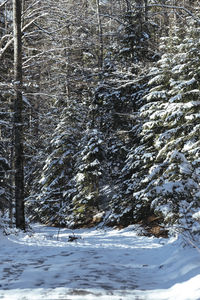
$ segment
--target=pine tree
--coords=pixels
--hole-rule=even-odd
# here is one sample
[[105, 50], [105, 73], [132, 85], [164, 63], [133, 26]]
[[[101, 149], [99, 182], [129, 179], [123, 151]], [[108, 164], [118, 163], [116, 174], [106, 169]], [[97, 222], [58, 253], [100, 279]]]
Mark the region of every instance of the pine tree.
[[76, 175], [74, 179], [76, 183], [76, 193], [72, 200], [73, 206], [73, 214], [74, 226], [80, 226], [92, 223], [93, 216], [99, 212], [100, 208], [100, 181], [103, 173], [103, 169], [101, 164], [104, 157], [103, 145], [103, 141], [102, 137], [100, 133], [97, 129], [88, 129], [84, 134], [83, 138], [80, 142], [79, 146], [80, 152], [79, 150], [75, 156], [76, 160], [75, 168], [76, 170]]
[[[74, 194], [74, 183], [73, 179], [74, 175], [74, 165], [75, 163], [74, 156], [77, 150], [77, 142], [80, 138], [80, 128], [75, 128], [75, 116], [76, 108], [68, 107], [62, 112], [60, 119], [47, 148], [47, 156], [44, 162], [42, 174], [36, 174], [36, 178], [39, 182], [39, 185], [35, 180], [35, 187], [32, 192], [31, 196], [28, 200], [28, 208], [29, 212], [32, 216], [32, 219], [37, 219], [44, 223], [47, 223], [57, 225], [63, 225], [67, 223], [68, 216], [71, 212], [71, 207], [72, 197]], [[73, 105], [77, 106], [76, 102], [74, 101]], [[80, 111], [82, 110], [77, 108]]]
[[133, 219], [134, 222], [144, 219], [149, 215], [153, 213], [162, 218], [167, 222], [173, 223], [180, 219], [186, 207], [191, 207], [192, 204], [198, 206], [199, 198], [199, 173], [198, 169], [199, 159], [199, 141], [198, 137], [199, 133], [199, 83], [198, 79], [199, 69], [199, 55], [197, 50], [199, 46], [199, 32], [195, 25], [190, 26], [191, 20], [188, 20], [188, 25], [186, 33], [173, 27], [173, 38], [164, 39], [164, 43], [163, 47], [166, 52], [158, 62], [156, 67], [151, 69], [150, 74], [152, 77], [149, 83], [150, 89], [145, 98], [147, 103], [140, 108], [140, 116], [143, 121], [142, 129], [139, 135], [140, 145], [132, 150], [128, 155], [126, 168], [132, 175], [126, 184], [125, 196], [127, 193], [132, 200]]

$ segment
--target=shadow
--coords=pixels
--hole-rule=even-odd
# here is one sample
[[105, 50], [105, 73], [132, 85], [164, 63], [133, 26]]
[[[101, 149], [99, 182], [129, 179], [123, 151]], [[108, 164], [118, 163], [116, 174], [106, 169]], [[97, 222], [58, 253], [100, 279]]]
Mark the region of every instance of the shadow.
[[151, 299], [152, 293], [157, 293], [161, 299], [169, 299], [161, 295], [172, 292], [178, 284], [181, 293], [183, 287], [200, 274], [200, 263], [199, 254], [195, 249], [187, 247], [183, 248], [177, 240], [171, 241], [164, 239], [159, 239], [136, 236], [134, 232], [129, 233], [111, 230], [106, 231], [86, 230], [76, 230], [76, 235], [81, 238], [70, 243], [68, 240], [71, 230], [64, 229], [60, 230], [59, 239], [57, 237], [58, 228], [53, 228], [41, 226], [36, 226], [34, 236], [21, 235], [17, 237], [9, 237], [9, 247], [1, 248], [0, 259], [0, 298], [12, 300], [13, 295], [17, 293], [20, 299], [58, 299], [78, 299], [90, 297], [89, 299], [105, 297], [109, 295], [110, 299], [140, 299]]

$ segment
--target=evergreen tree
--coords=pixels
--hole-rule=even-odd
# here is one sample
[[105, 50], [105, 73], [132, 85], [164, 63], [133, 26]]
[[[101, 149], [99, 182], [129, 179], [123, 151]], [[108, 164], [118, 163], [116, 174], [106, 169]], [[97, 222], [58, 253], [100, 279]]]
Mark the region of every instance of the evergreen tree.
[[103, 142], [101, 134], [95, 129], [88, 129], [85, 133], [79, 145], [79, 150], [75, 156], [76, 160], [75, 168], [76, 172], [76, 175], [74, 179], [76, 183], [76, 193], [72, 200], [73, 204], [73, 216], [74, 226], [88, 225], [92, 222], [93, 216], [99, 212], [100, 208], [100, 181], [103, 173], [102, 162], [103, 158], [104, 160]]
[[[47, 148], [46, 152], [47, 156], [44, 162], [42, 174], [37, 174], [38, 170], [36, 170], [36, 176], [35, 185], [36, 185], [32, 191], [32, 195], [28, 199], [28, 209], [31, 214], [33, 219], [39, 220], [46, 223], [57, 225], [65, 225], [67, 218], [71, 211], [71, 200], [74, 193], [74, 183], [73, 179], [74, 173], [74, 162], [75, 164], [74, 156], [77, 150], [77, 142], [80, 138], [80, 128], [76, 122], [77, 128], [73, 127], [75, 120], [75, 109], [69, 106], [63, 111], [60, 119]], [[73, 105], [78, 105], [74, 100]], [[36, 183], [38, 179], [39, 184]]]
[[145, 98], [146, 103], [140, 108], [140, 118], [144, 121], [140, 132], [139, 133], [139, 146], [134, 148], [129, 152], [125, 168], [128, 179], [125, 183], [125, 192], [123, 196], [128, 196], [129, 209], [132, 213], [132, 218], [133, 222], [137, 222], [146, 218], [153, 213], [169, 223], [173, 223], [180, 219], [187, 207], [195, 206], [199, 205], [199, 119], [199, 82], [198, 78], [199, 74], [199, 54], [198, 50], [199, 44], [199, 31], [193, 23], [192, 27], [189, 18], [187, 28], [185, 34], [182, 30], [173, 27], [172, 36], [164, 40], [163, 48], [166, 52], [158, 62], [156, 67], [151, 69], [150, 74], [152, 77], [149, 83], [150, 89]]

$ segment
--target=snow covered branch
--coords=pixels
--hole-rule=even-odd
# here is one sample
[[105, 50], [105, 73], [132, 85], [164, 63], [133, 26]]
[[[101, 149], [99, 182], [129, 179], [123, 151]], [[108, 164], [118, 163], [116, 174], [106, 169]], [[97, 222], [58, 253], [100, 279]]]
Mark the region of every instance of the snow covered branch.
[[[200, 19], [196, 16], [189, 10], [186, 8], [182, 6], [170, 5], [163, 4], [159, 4], [155, 3], [156, 4], [148, 4], [147, 7], [149, 8], [153, 7], [157, 7], [171, 9], [183, 10], [184, 11], [189, 15], [200, 24]], [[142, 6], [136, 6], [133, 8], [137, 8], [144, 9], [146, 8]]]
[[7, 0], [5, 1], [1, 4], [0, 5], [0, 9], [9, 1]]
[[[1, 60], [4, 54], [13, 42], [13, 36], [0, 51], [0, 58]], [[46, 15], [46, 14], [46, 13], [39, 16], [32, 20], [22, 28], [22, 33], [26, 30], [32, 25], [40, 18]]]

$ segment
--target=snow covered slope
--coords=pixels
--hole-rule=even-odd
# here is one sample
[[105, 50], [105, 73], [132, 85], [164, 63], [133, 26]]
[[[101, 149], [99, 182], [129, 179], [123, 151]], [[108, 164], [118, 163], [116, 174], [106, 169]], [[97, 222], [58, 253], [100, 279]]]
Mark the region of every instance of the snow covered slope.
[[110, 229], [103, 230], [87, 229], [74, 231], [75, 236], [80, 237], [72, 242], [67, 241], [73, 234], [71, 230], [63, 229], [58, 233], [58, 229], [47, 227], [37, 224], [34, 228], [34, 234], [19, 233], [6, 236], [0, 235], [0, 299], [17, 300], [52, 299], [88, 299], [121, 300], [166, 299], [195, 300], [200, 299], [200, 254], [195, 248], [182, 246], [181, 238], [167, 239], [161, 239], [137, 236], [133, 225], [121, 231]]

